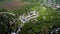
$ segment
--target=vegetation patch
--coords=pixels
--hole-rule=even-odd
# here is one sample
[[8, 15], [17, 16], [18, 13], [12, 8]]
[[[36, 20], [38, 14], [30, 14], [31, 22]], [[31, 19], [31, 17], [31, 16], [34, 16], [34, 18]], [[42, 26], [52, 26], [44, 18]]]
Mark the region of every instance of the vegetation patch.
[[3, 2], [5, 0], [0, 0], [0, 2]]

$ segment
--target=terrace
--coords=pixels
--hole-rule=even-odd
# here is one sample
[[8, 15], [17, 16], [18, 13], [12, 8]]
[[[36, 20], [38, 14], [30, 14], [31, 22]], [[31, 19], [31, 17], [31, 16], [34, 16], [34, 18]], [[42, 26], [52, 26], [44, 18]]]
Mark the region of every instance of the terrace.
[[27, 16], [23, 14], [24, 15], [20, 16], [20, 18], [21, 22], [25, 23], [25, 22], [30, 20], [39, 16], [38, 12], [37, 11], [33, 11], [29, 13], [28, 14]]

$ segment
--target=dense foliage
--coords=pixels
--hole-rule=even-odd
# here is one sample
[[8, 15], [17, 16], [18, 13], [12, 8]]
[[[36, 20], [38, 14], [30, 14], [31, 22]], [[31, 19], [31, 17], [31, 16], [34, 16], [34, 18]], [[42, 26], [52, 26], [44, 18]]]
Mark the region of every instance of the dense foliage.
[[[19, 34], [49, 34], [49, 32], [51, 32], [52, 31], [52, 28], [55, 28], [53, 26], [57, 26], [57, 27], [60, 27], [60, 21], [59, 20], [60, 20], [60, 14], [59, 13], [60, 13], [60, 9], [53, 9], [54, 8], [53, 5], [50, 4], [51, 2], [47, 2], [47, 0], [43, 0], [43, 1], [41, 1], [40, 3], [37, 3], [35, 6], [32, 7], [30, 7], [30, 9], [28, 9], [29, 11], [34, 11], [34, 10], [38, 12], [40, 16], [35, 19], [33, 19], [27, 23], [25, 23], [25, 25], [23, 26], [23, 28], [21, 28], [21, 31], [19, 32]], [[44, 4], [43, 1], [45, 2], [46, 1], [46, 3]], [[55, 1], [54, 2], [52, 2], [54, 4]], [[41, 3], [42, 2], [42, 4]], [[45, 4], [47, 4], [45, 5]], [[48, 0], [49, 1], [49, 0]], [[51, 0], [52, 1], [52, 0]], [[57, 3], [57, 2], [56, 2]], [[51, 5], [51, 6], [50, 6]], [[36, 21], [37, 20], [37, 21]]]
[[5, 0], [0, 0], [0, 2], [4, 1]]
[[[17, 21], [18, 18], [17, 17], [12, 15], [13, 14], [9, 14], [8, 11], [7, 13], [5, 9], [1, 9], [3, 10], [0, 10], [1, 11], [0, 14], [0, 34], [10, 34], [12, 32], [16, 31], [16, 30], [18, 27], [18, 19]], [[3, 12], [4, 11], [6, 12]]]

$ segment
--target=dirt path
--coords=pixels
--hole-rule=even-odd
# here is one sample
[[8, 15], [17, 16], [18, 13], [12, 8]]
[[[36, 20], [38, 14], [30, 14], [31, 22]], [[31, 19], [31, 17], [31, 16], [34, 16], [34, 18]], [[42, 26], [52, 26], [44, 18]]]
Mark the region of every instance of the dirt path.
[[7, 3], [6, 3], [2, 5], [0, 5], [0, 8], [4, 8], [11, 9], [17, 9], [27, 4], [27, 3], [22, 2], [12, 1]]

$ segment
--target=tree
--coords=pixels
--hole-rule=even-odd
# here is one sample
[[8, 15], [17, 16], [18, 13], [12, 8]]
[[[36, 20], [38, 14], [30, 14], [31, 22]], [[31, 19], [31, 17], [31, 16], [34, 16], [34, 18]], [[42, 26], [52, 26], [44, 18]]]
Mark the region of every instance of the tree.
[[1, 12], [0, 15], [0, 34], [11, 34], [11, 32], [15, 32], [15, 31], [18, 26], [17, 22], [18, 24], [17, 17], [12, 15], [8, 13]]
[[4, 1], [5, 0], [0, 0], [0, 2]]
[[0, 7], [0, 12], [8, 12], [7, 9], [2, 9], [4, 8], [1, 9]]

